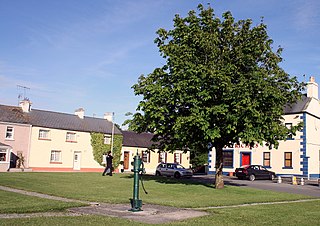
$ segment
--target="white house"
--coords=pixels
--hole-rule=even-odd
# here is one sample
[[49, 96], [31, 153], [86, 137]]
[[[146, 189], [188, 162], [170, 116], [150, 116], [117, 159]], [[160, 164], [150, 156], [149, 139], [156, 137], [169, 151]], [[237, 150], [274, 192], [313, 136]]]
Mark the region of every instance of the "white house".
[[[312, 76], [307, 84], [307, 94], [298, 102], [292, 106], [285, 106], [284, 124], [289, 127], [298, 124], [299, 122], [303, 122], [303, 129], [297, 132], [295, 136], [289, 137], [286, 141], [281, 141], [278, 149], [271, 149], [267, 146], [256, 145], [255, 147], [251, 148], [245, 145], [235, 145], [232, 147], [226, 147], [223, 152], [224, 158], [224, 164], [223, 173], [226, 174], [233, 173], [238, 166], [249, 164], [259, 164], [264, 166], [275, 172], [278, 175], [291, 175], [309, 177], [319, 177], [320, 173], [320, 104], [318, 94], [318, 85], [315, 80]], [[209, 174], [215, 174], [215, 150], [212, 150], [209, 154]]]

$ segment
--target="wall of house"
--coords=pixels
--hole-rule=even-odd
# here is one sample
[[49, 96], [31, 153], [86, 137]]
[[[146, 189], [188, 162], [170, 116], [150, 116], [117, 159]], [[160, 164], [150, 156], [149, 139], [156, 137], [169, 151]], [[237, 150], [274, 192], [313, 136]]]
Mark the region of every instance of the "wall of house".
[[[124, 161], [124, 152], [129, 152], [129, 169], [124, 171], [132, 171], [130, 170], [134, 168], [133, 167], [130, 163], [134, 161], [134, 157], [138, 151], [138, 153], [142, 159], [142, 152], [143, 152], [147, 150], [146, 148], [128, 147], [123, 146], [122, 149], [122, 153], [121, 160]], [[154, 174], [155, 170], [159, 163], [159, 155], [156, 150], [155, 152], [150, 152], [149, 162], [144, 162], [144, 166], [147, 174]], [[174, 153], [178, 153], [180, 155], [181, 161], [181, 165], [185, 167], [185, 168], [189, 168], [190, 164], [190, 152], [184, 153], [181, 151], [176, 151], [173, 153], [166, 153], [167, 156], [166, 159], [168, 163], [173, 162], [174, 162]], [[119, 166], [120, 169], [123, 166]]]
[[[31, 168], [35, 171], [95, 171], [99, 172], [103, 170], [103, 167], [98, 164], [94, 159], [91, 144], [90, 142], [91, 138], [90, 133], [84, 132], [54, 129], [38, 127], [32, 127], [31, 144], [30, 159], [29, 164]], [[51, 151], [61, 151], [61, 157], [60, 161], [51, 161]], [[39, 132], [41, 129], [50, 131], [48, 139], [39, 139]], [[76, 138], [74, 142], [66, 141], [67, 132], [72, 132], [76, 134], [75, 136]], [[77, 154], [77, 162], [75, 162], [75, 154]]]
[[[233, 163], [232, 167], [224, 167], [223, 172], [227, 174], [234, 172], [236, 168], [242, 166], [242, 159], [241, 157], [243, 153], [250, 155], [251, 160], [250, 164], [256, 164], [263, 165], [263, 152], [270, 152], [270, 165], [269, 169], [275, 172], [279, 175], [301, 175], [308, 176], [308, 174], [315, 176], [319, 176], [320, 139], [318, 139], [320, 136], [320, 119], [305, 113], [299, 114], [284, 115], [284, 123], [292, 123], [292, 125], [297, 125], [300, 121], [304, 122], [304, 126], [302, 130], [297, 132], [295, 136], [284, 141], [280, 141], [278, 149], [273, 148], [271, 149], [266, 145], [258, 145], [252, 148], [243, 145], [230, 147], [226, 147], [224, 151], [232, 152], [233, 156]], [[209, 174], [215, 174], [215, 150], [213, 149], [209, 154]], [[285, 152], [292, 152], [292, 167], [285, 167]], [[319, 125], [319, 129], [316, 125]]]
[[[12, 147], [12, 153], [17, 156], [18, 152], [21, 152], [25, 160], [24, 164], [25, 168], [29, 167], [28, 163], [29, 153], [29, 143], [31, 130], [31, 126], [29, 125], [10, 123], [0, 122], [0, 142], [10, 146]], [[14, 130], [13, 139], [6, 139], [6, 134], [7, 126], [13, 127]], [[11, 164], [15, 165], [14, 162]]]

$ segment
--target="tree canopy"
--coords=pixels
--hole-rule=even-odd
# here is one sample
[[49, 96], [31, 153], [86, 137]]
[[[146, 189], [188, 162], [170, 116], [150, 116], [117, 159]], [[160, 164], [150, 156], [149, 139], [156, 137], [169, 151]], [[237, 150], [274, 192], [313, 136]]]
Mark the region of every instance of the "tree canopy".
[[251, 19], [236, 21], [230, 12], [225, 12], [221, 19], [214, 14], [213, 8], [199, 5], [196, 11], [191, 10], [185, 18], [178, 15], [174, 17], [174, 26], [172, 30], [159, 29], [155, 41], [163, 58], [167, 62], [160, 68], [156, 68], [148, 76], [141, 75], [133, 87], [135, 95], [140, 95], [144, 98], [138, 103], [137, 111], [130, 122], [130, 128], [139, 132], [152, 132], [160, 150], [201, 150], [207, 152], [209, 148], [215, 147], [217, 157], [216, 170], [216, 187], [223, 187], [222, 172], [222, 148], [226, 145], [241, 142], [249, 144], [267, 142], [276, 146], [279, 140], [285, 139], [289, 133], [293, 133], [299, 128], [296, 126], [289, 129], [283, 125], [284, 105], [296, 102], [300, 97], [304, 84], [298, 82], [296, 77], [292, 77], [280, 67], [282, 48], [278, 47], [275, 51], [272, 47], [273, 41], [267, 34], [267, 28], [263, 21], [253, 27]]

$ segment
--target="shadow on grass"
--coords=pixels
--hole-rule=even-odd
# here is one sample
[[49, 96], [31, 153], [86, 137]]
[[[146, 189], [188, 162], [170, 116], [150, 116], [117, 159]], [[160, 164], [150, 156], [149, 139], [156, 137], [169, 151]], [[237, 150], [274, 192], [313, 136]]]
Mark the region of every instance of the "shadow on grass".
[[[201, 177], [183, 178], [176, 179], [176, 178], [162, 176], [148, 175], [146, 174], [142, 176], [142, 180], [145, 181], [154, 181], [158, 183], [165, 184], [175, 184], [194, 185], [202, 185], [207, 187], [214, 188], [215, 181], [214, 178], [205, 176]], [[225, 185], [236, 186], [246, 186], [248, 185], [237, 182], [233, 182], [229, 180], [227, 180], [226, 182], [225, 180]], [[126, 174], [128, 175], [123, 175], [122, 178], [133, 179], [133, 174]]]

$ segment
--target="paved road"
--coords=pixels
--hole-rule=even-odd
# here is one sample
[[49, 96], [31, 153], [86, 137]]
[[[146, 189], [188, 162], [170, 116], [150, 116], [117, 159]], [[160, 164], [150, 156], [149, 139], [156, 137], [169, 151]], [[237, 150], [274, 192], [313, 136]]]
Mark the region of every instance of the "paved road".
[[[265, 180], [257, 180], [253, 181], [245, 180], [239, 180], [238, 178], [234, 177], [224, 176], [224, 181], [226, 185], [239, 186], [244, 187], [248, 187], [266, 190], [270, 190], [280, 192], [284, 192], [298, 194], [307, 195], [316, 197], [320, 197], [320, 188], [318, 184], [314, 181], [309, 181], [311, 182], [306, 181], [304, 186], [300, 185], [292, 185], [291, 183], [285, 182], [284, 182], [280, 184], [275, 181]], [[193, 180], [199, 181], [212, 184], [214, 183], [214, 176], [212, 175], [194, 175]]]

